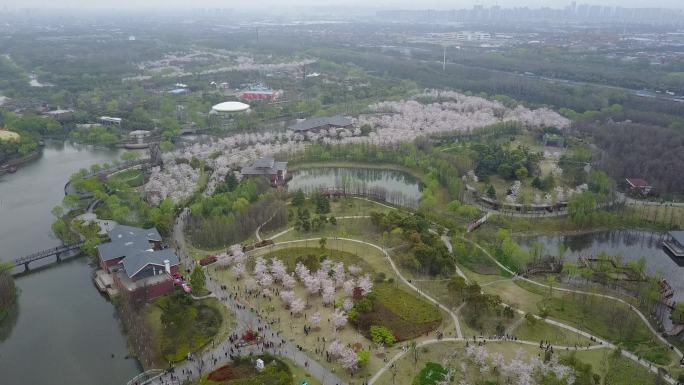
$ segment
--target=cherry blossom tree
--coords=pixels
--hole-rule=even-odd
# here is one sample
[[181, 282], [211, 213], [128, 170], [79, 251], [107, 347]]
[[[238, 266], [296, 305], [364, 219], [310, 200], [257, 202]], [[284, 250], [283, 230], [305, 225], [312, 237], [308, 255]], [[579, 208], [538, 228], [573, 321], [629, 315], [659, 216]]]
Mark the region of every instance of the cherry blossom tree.
[[287, 274], [287, 270], [285, 265], [281, 260], [277, 258], [272, 258], [271, 263], [270, 270], [276, 280], [282, 281], [285, 275], [286, 277]]
[[232, 270], [234, 274], [239, 281], [240, 277], [241, 279], [245, 273], [245, 268], [243, 264], [241, 263], [237, 263], [233, 266]]
[[273, 278], [270, 274], [266, 273], [262, 273], [260, 277], [258, 278], [258, 282], [261, 287], [266, 288], [270, 287], [273, 283]]
[[293, 276], [289, 274], [286, 274], [281, 277], [281, 282], [283, 287], [289, 290], [295, 289], [294, 288], [296, 284], [296, 280]]
[[313, 295], [318, 293], [321, 289], [321, 282], [317, 276], [311, 275], [307, 275], [309, 276], [305, 276], [303, 280], [309, 294]]
[[299, 298], [294, 298], [290, 304], [290, 308], [294, 314], [301, 314], [306, 306], [304, 301], [303, 300]]
[[266, 263], [263, 257], [260, 256], [256, 258], [253, 273], [258, 277], [267, 272], [267, 268]]
[[295, 298], [295, 294], [294, 291], [288, 290], [284, 290], [280, 292], [280, 296], [286, 307], [290, 307]]
[[361, 290], [363, 296], [364, 296], [371, 292], [373, 285], [372, 281], [369, 275], [367, 274], [365, 275], [359, 279], [358, 286]]
[[346, 273], [344, 265], [342, 262], [339, 262], [334, 265], [333, 269], [333, 277], [335, 281], [335, 286], [339, 288], [340, 286], [341, 288], [343, 284], [346, 279]]
[[349, 279], [343, 282], [343, 290], [346, 296], [351, 297], [356, 286], [354, 279]]
[[344, 352], [345, 348], [345, 347], [340, 341], [336, 340], [335, 340], [328, 346], [327, 351], [331, 358], [336, 359], [342, 356]]
[[308, 268], [302, 263], [298, 262], [295, 267], [295, 272], [300, 281], [304, 281], [306, 277], [310, 277], [310, 272]]
[[354, 276], [356, 276], [360, 275], [363, 271], [359, 266], [353, 264], [348, 267], [348, 269], [349, 273]]
[[353, 349], [349, 348], [345, 348], [342, 353], [341, 357], [338, 360], [342, 367], [350, 371], [356, 369], [358, 362], [358, 357], [356, 353]]
[[354, 305], [353, 301], [349, 298], [346, 298], [343, 303], [343, 304], [342, 308], [346, 311], [348, 311], [352, 309]]
[[318, 327], [321, 321], [321, 317], [320, 312], [314, 312], [308, 319], [310, 324], [315, 327]]
[[331, 316], [331, 320], [334, 330], [337, 330], [343, 327], [347, 324], [348, 318], [345, 312], [340, 309], [335, 309]]
[[322, 290], [322, 301], [324, 305], [329, 305], [334, 302], [335, 288], [330, 280], [323, 280], [324, 284]]

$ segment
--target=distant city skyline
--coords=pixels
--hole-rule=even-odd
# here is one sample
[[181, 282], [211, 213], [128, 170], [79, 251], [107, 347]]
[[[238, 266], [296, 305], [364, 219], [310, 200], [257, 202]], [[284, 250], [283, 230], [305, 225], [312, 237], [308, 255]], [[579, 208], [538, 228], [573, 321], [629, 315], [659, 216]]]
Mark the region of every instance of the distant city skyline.
[[[0, 0], [0, 7], [21, 8], [137, 8], [145, 9], [152, 8], [223, 8], [246, 9], [300, 7], [305, 6], [342, 8], [347, 6], [353, 7], [393, 9], [453, 9], [470, 8], [475, 5], [492, 6], [499, 6], [503, 8], [526, 6], [532, 8], [548, 7], [557, 8], [562, 8], [569, 5], [572, 1], [560, 0], [486, 0], [479, 1], [469, 0], [456, 2], [444, 0], [426, 0], [419, 2], [408, 0], [350, 0], [346, 1], [332, 0], [263, 0], [251, 3], [242, 1], [224, 0], [116, 0]], [[589, 0], [585, 1], [577, 1], [577, 4], [586, 4], [616, 7], [615, 6], [631, 8], [670, 8], [683, 9], [684, 5], [681, 0], [651, 0], [646, 4], [641, 0]]]

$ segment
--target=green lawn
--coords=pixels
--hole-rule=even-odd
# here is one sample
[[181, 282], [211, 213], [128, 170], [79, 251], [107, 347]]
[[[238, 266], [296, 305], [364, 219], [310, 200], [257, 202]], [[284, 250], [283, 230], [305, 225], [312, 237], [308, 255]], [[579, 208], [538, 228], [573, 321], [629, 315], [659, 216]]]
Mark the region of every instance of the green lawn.
[[[455, 378], [452, 384], [457, 384], [462, 380], [469, 384], [502, 384], [505, 379], [494, 376], [490, 373], [483, 375], [464, 355], [464, 342], [445, 342], [420, 348], [415, 356], [411, 351], [402, 357], [393, 368], [385, 372], [375, 384], [382, 385], [418, 385], [414, 381], [418, 378], [421, 371], [427, 367], [429, 362], [439, 363], [443, 367], [453, 369]], [[592, 366], [592, 372], [601, 376], [600, 385], [651, 385], [656, 383], [656, 377], [645, 368], [624, 357], [615, 356], [614, 351], [609, 349], [599, 349], [590, 351], [564, 352], [557, 352], [561, 358], [574, 354], [578, 361]], [[508, 362], [518, 354], [522, 353], [522, 359], [526, 362], [540, 353], [539, 347], [534, 346], [522, 345], [510, 342], [488, 342], [486, 347], [490, 354], [501, 353]]]
[[599, 374], [602, 379], [602, 384], [619, 385], [650, 385], [656, 383], [656, 376], [645, 368], [631, 360], [624, 357], [615, 355], [615, 351], [607, 349], [598, 349], [600, 350], [579, 351], [574, 354], [579, 360], [592, 366], [593, 372]]
[[[240, 357], [233, 362], [215, 369], [201, 378], [199, 382], [200, 385], [217, 385], [221, 384], [228, 385], [299, 385], [293, 374], [290, 370], [290, 365], [282, 360], [267, 354], [264, 354], [257, 357]], [[265, 364], [263, 371], [256, 371], [255, 362], [257, 358], [262, 359]]]
[[545, 312], [550, 318], [559, 320], [592, 333], [624, 347], [638, 355], [661, 365], [667, 365], [671, 362], [670, 351], [655, 338], [643, 322], [628, 306], [613, 300], [587, 295], [555, 292], [553, 297], [548, 297], [548, 290], [524, 281], [516, 280], [516, 284], [525, 289], [547, 297], [537, 303], [540, 313]]
[[418, 337], [437, 328], [442, 323], [442, 315], [438, 307], [415, 294], [404, 289], [396, 283], [386, 283], [376, 283], [373, 288], [374, 297], [372, 310], [366, 313], [359, 313], [354, 322], [356, 326], [364, 335], [368, 335], [371, 326], [384, 326], [391, 330], [397, 341], [402, 341]]
[[547, 323], [542, 320], [537, 320], [532, 326], [527, 320], [522, 320], [517, 328], [512, 331], [512, 334], [520, 340], [537, 341], [547, 341], [554, 345], [558, 345], [573, 346], [577, 343], [577, 346], [585, 346], [592, 341], [585, 337], [569, 331]]
[[413, 381], [413, 385], [435, 385], [439, 384], [443, 381], [448, 379], [448, 371], [441, 365], [437, 363], [433, 362], [427, 362], [423, 368], [418, 374]]
[[[374, 269], [359, 256], [350, 252], [327, 248], [323, 249], [314, 247], [292, 247], [271, 251], [263, 256], [268, 259], [275, 257], [279, 258], [286, 266], [290, 272], [294, 271], [296, 264], [301, 261], [311, 270], [317, 270], [320, 266], [320, 262], [326, 258], [335, 262], [344, 262], [345, 266], [356, 265], [362, 268], [364, 272], [373, 273]], [[316, 241], [311, 241], [312, 244]]]
[[423, 298], [414, 293], [389, 283], [381, 283], [374, 286], [373, 291], [375, 293], [377, 300], [398, 316], [407, 321], [414, 323], [430, 323], [442, 320], [441, 314], [437, 306], [428, 302]]
[[122, 182], [133, 188], [142, 186], [145, 182], [145, 176], [141, 169], [130, 169], [115, 174], [109, 177], [109, 181], [115, 181]]
[[[219, 301], [213, 298], [198, 301], [190, 299], [179, 300], [173, 295], [159, 298], [145, 309], [146, 313], [145, 317], [154, 335], [154, 339], [157, 346], [158, 356], [165, 362], [176, 362], [184, 360], [189, 352], [196, 352], [215, 339], [224, 338], [228, 335], [228, 329], [232, 328], [232, 317], [228, 311]], [[167, 316], [168, 320], [163, 322]]]
[[335, 258], [347, 258], [338, 260], [345, 262], [345, 265], [356, 263], [366, 272], [371, 274], [376, 273], [385, 273], [388, 278], [395, 275], [383, 253], [376, 248], [362, 243], [345, 240], [328, 238], [325, 250], [321, 251], [318, 240], [300, 241], [284, 244], [277, 244], [273, 246], [257, 250], [251, 253], [253, 255], [267, 255], [277, 252], [282, 254], [276, 254], [285, 262], [285, 258], [292, 260], [293, 258], [296, 265], [296, 258], [300, 256], [305, 256], [310, 253], [317, 255], [326, 254], [330, 259], [335, 260]]

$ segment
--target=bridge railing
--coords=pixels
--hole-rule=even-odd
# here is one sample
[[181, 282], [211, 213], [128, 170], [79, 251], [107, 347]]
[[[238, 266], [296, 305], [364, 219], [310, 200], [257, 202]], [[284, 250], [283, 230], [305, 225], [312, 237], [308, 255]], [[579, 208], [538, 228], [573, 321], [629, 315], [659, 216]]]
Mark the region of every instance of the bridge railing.
[[58, 246], [53, 248], [40, 251], [21, 257], [17, 258], [13, 261], [17, 266], [32, 261], [50, 256], [55, 254], [74, 250], [81, 247], [85, 242], [79, 242], [79, 243], [68, 245]]
[[163, 374], [165, 370], [157, 369], [152, 369], [139, 374], [127, 382], [126, 385], [141, 385], [149, 383], [151, 380], [155, 379]]

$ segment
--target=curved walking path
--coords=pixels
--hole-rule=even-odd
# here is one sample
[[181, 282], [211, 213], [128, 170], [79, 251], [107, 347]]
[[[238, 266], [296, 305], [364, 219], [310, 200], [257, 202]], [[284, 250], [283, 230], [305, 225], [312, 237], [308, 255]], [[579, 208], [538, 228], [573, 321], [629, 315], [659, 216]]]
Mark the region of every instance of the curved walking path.
[[[593, 296], [613, 300], [626, 305], [639, 316], [651, 332], [654, 335], [662, 342], [674, 350], [680, 359], [684, 356], [680, 350], [672, 345], [661, 335], [657, 331], [650, 323], [643, 313], [626, 301], [620, 298], [605, 294], [593, 293], [580, 290], [570, 289], [559, 287], [553, 287], [552, 290]], [[482, 251], [501, 268], [514, 276], [514, 279], [520, 280], [545, 288], [551, 288], [550, 286], [519, 275], [501, 263], [495, 258], [485, 249], [478, 244], [464, 237], [460, 237], [465, 241], [470, 243]]]
[[[269, 326], [261, 320], [256, 312], [232, 298], [207, 276], [207, 287], [235, 313], [237, 326], [235, 331], [238, 335], [247, 330], [259, 327], [266, 328], [265, 341], [273, 343], [276, 348], [264, 350], [277, 355], [286, 356], [302, 367], [306, 367], [310, 374], [321, 381], [323, 385], [345, 385], [345, 383], [334, 374], [278, 335], [269, 336]], [[242, 355], [258, 353], [253, 347], [237, 348], [227, 339], [218, 346], [204, 352], [201, 358], [180, 363], [176, 368], [175, 376], [185, 371], [187, 378], [197, 378], [206, 364], [208, 368], [223, 364], [229, 361], [228, 351], [232, 346], [237, 355]], [[421, 347], [443, 342], [465, 342], [457, 315], [451, 310], [414, 285], [402, 275], [389, 254], [384, 248], [366, 241], [341, 237], [330, 238], [362, 244], [381, 251], [398, 277], [405, 284], [449, 314], [453, 320], [457, 337], [423, 341], [416, 346]], [[552, 346], [556, 349], [579, 349], [586, 350], [604, 348], [617, 348], [613, 344], [581, 330], [554, 320], [542, 319], [547, 323], [566, 329], [588, 338], [594, 338], [600, 344], [581, 348], [566, 346]], [[185, 248], [183, 233], [184, 222], [183, 217], [188, 213], [184, 209], [174, 226], [174, 239], [178, 248], [184, 252]], [[548, 286], [517, 275], [493, 257], [490, 253], [475, 242], [463, 237], [464, 241], [471, 243], [481, 250], [500, 267], [518, 279], [522, 279], [536, 285], [548, 288]], [[650, 325], [643, 315], [636, 309], [621, 299], [609, 296], [561, 288], [554, 288], [558, 290], [598, 296], [619, 301], [628, 305], [639, 315], [653, 333], [670, 346]], [[371, 385], [398, 360], [408, 352], [403, 350], [393, 357], [382, 369], [375, 373], [367, 384]], [[622, 354], [643, 366], [654, 373], [658, 373], [658, 366], [640, 359], [632, 353], [622, 350]], [[170, 373], [166, 373], [143, 384], [159, 385], [171, 383]], [[489, 339], [473, 337], [474, 341], [505, 341], [534, 346], [538, 346], [537, 342], [517, 340], [497, 339]], [[274, 245], [280, 245], [321, 240], [320, 237], [279, 242]], [[292, 230], [291, 228], [275, 235], [272, 240]], [[668, 374], [665, 378], [668, 383], [675, 384], [674, 380]], [[185, 252], [186, 266], [193, 262]], [[457, 273], [467, 279], [457, 265]], [[447, 237], [445, 244], [450, 249], [451, 244]], [[522, 310], [516, 309], [519, 314], [526, 314]], [[680, 358], [681, 352], [675, 349]], [[541, 318], [535, 314], [535, 318]]]
[[[368, 385], [372, 385], [389, 369], [400, 359], [410, 352], [410, 350], [403, 350], [395, 355], [392, 359], [385, 364], [379, 371], [374, 374], [368, 382]], [[533, 346], [539, 346], [539, 344], [531, 341], [504, 339], [499, 339], [481, 338], [477, 337], [472, 340], [474, 342], [485, 342], [498, 343], [505, 342]], [[426, 340], [416, 345], [416, 348], [419, 348], [440, 343], [461, 342], [465, 342], [465, 340], [456, 338], [444, 338], [442, 339], [434, 339]], [[607, 348], [606, 346], [596, 345], [588, 347], [581, 347], [557, 345], [550, 345], [555, 350], [593, 350]]]
[[[294, 230], [294, 227], [290, 227], [276, 234], [268, 239], [273, 240], [289, 232]], [[336, 217], [336, 220], [345, 219], [363, 219], [370, 218], [370, 216], [343, 216], [341, 217]], [[267, 221], [260, 225], [255, 232], [255, 238], [256, 236], [258, 242], [261, 242], [260, 232], [260, 228], [265, 224], [269, 221]]]
[[[362, 244], [376, 249], [383, 253], [396, 275], [400, 278], [402, 282], [434, 304], [451, 316], [455, 329], [458, 340], [463, 338], [463, 337], [459, 321], [455, 313], [450, 309], [436, 300], [426, 293], [412, 284], [412, 283], [403, 276], [396, 266], [389, 254], [384, 248], [369, 242], [350, 238], [338, 237], [329, 238]], [[279, 242], [275, 243], [275, 245], [279, 245], [313, 241], [317, 241], [322, 238], [318, 237], [316, 238], [312, 238]]]
[[[636, 308], [627, 302], [619, 298], [608, 295], [588, 292], [584, 291], [555, 287], [551, 289], [564, 292], [595, 296], [612, 300], [625, 304], [640, 317], [654, 336], [655, 336], [668, 347], [673, 350], [680, 359], [683, 357], [682, 352], [671, 344], [655, 330], [644, 315]], [[533, 315], [536, 319], [541, 319], [548, 323], [574, 332], [588, 338], [592, 338], [600, 343], [604, 346], [615, 349], [617, 346], [610, 342], [599, 337], [558, 321]], [[518, 279], [545, 288], [551, 288], [550, 286], [518, 275], [513, 271], [501, 263], [495, 258], [485, 249], [477, 243], [464, 237], [459, 237], [463, 240], [473, 245], [479, 249], [501, 268], [513, 275], [514, 279]], [[638, 363], [654, 373], [658, 374], [658, 365], [652, 363], [646, 360], [643, 360], [631, 352], [621, 349], [622, 355]], [[674, 384], [675, 380], [669, 374], [664, 377], [669, 384]], [[515, 309], [519, 314], [526, 314], [520, 310]]]
[[263, 342], [270, 343], [274, 347], [264, 348], [262, 343], [245, 346], [239, 346], [231, 342], [229, 338], [205, 351], [200, 356], [196, 356], [191, 360], [184, 361], [174, 366], [174, 373], [166, 372], [149, 380], [140, 383], [140, 385], [159, 385], [180, 384], [187, 380], [193, 380], [214, 369], [231, 361], [231, 355], [238, 356], [257, 355], [263, 352], [267, 352], [290, 359], [303, 368], [313, 377], [317, 379], [324, 385], [347, 385], [344, 381], [328, 369], [309, 357], [277, 332], [272, 330], [269, 323], [264, 321], [256, 311], [250, 307], [246, 301], [241, 301], [233, 298], [230, 293], [221, 289], [220, 285], [207, 276], [207, 288], [235, 314], [236, 326], [232, 333], [239, 337], [249, 330], [255, 330], [261, 327]]
[[[217, 298], [223, 303], [235, 314], [236, 326], [232, 333], [239, 336], [250, 330], [262, 328], [263, 342], [271, 343], [273, 348], [263, 348], [263, 344], [240, 347], [231, 342], [228, 337], [223, 341], [202, 352], [200, 357], [195, 357], [191, 360], [186, 360], [175, 365], [173, 373], [165, 371], [161, 374], [136, 385], [157, 385], [180, 384], [184, 381], [196, 379], [213, 368], [223, 365], [231, 361], [231, 354], [237, 356], [258, 354], [262, 352], [268, 352], [290, 359], [303, 368], [313, 377], [317, 379], [324, 385], [347, 385], [339, 377], [285, 339], [277, 332], [271, 330], [270, 325], [262, 320], [258, 313], [246, 301], [242, 302], [225, 290], [207, 274], [207, 288], [212, 293], [202, 298], [211, 297]], [[184, 209], [177, 218], [173, 228], [173, 239], [180, 258], [187, 267], [194, 266], [194, 262], [187, 253], [183, 231], [188, 210]]]

